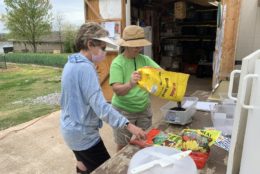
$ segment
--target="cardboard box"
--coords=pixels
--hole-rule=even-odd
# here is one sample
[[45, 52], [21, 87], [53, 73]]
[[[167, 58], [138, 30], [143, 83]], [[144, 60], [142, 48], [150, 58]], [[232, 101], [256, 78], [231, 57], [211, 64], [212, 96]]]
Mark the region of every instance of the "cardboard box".
[[186, 2], [180, 1], [179, 2], [175, 2], [174, 7], [174, 14], [176, 19], [182, 19], [186, 18]]

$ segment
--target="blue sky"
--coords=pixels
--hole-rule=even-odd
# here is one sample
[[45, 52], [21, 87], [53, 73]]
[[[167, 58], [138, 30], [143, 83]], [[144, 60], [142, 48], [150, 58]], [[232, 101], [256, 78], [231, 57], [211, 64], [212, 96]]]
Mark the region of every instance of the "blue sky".
[[[80, 26], [83, 22], [84, 24], [84, 3], [83, 5], [84, 0], [50, 0], [51, 3], [53, 8], [52, 9], [53, 16], [54, 18], [56, 14], [60, 14], [63, 18], [65, 23], [68, 23]], [[5, 10], [4, 0], [0, 0], [0, 15], [6, 13]], [[0, 22], [0, 33], [7, 32], [4, 28], [5, 28], [2, 22]]]

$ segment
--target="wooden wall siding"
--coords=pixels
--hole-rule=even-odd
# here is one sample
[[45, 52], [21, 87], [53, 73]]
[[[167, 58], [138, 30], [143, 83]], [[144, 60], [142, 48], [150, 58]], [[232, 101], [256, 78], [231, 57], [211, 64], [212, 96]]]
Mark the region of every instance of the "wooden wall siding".
[[96, 64], [97, 66], [97, 70], [99, 78], [99, 81], [102, 88], [103, 93], [107, 101], [111, 101], [113, 93], [112, 89], [109, 84], [109, 74], [110, 66], [112, 62], [112, 60], [116, 57], [118, 53], [116, 52], [107, 52], [106, 59], [101, 62]]
[[[120, 21], [121, 23], [121, 31], [122, 29], [122, 32], [126, 25], [126, 10], [125, 3], [126, 5], [126, 0], [121, 0], [122, 4], [122, 9], [121, 7], [122, 13], [122, 18], [112, 19], [103, 19], [100, 14], [99, 4], [99, 0], [83, 0], [85, 1], [84, 5], [85, 9], [85, 22], [91, 21], [95, 22], [99, 22], [116, 21]], [[113, 93], [112, 89], [109, 84], [109, 71], [112, 60], [118, 55], [118, 52], [112, 51], [108, 51], [105, 60], [101, 62], [96, 64], [98, 66], [96, 66], [99, 78], [99, 81], [102, 88], [103, 93], [107, 101], [111, 101]]]
[[122, 9], [121, 15], [122, 13], [121, 22], [121, 33], [123, 33], [123, 30], [126, 26], [126, 0], [121, 0], [122, 2], [121, 1], [122, 7], [121, 11]]
[[126, 5], [126, 0], [121, 0], [122, 8], [121, 7], [122, 13], [122, 18], [102, 18], [102, 16], [100, 14], [99, 4], [99, 0], [83, 0], [85, 1], [84, 5], [85, 15], [85, 22], [90, 21], [97, 22], [101, 23], [99, 22], [119, 21], [121, 22], [121, 34], [126, 25], [126, 8], [125, 3]]
[[85, 0], [85, 19], [86, 23], [88, 21], [93, 21], [100, 20], [101, 16], [99, 10], [99, 0]]
[[239, 20], [240, 8], [240, 4], [241, 0], [222, 0], [223, 4], [227, 6], [226, 16], [224, 34], [224, 39], [222, 46], [222, 58], [220, 68], [220, 72], [219, 76], [220, 80], [224, 80], [229, 76], [235, 65], [235, 53], [237, 34], [238, 24]]

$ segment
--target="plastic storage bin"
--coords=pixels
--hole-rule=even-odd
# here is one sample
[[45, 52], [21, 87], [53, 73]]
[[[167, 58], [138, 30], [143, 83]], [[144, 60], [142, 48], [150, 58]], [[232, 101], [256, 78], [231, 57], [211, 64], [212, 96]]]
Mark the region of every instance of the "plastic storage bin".
[[[220, 101], [224, 104], [234, 104], [237, 102], [234, 100], [229, 98], [227, 93], [219, 93], [219, 97]], [[232, 93], [232, 97], [236, 97], [235, 98], [237, 97], [237, 93]]]
[[211, 116], [213, 124], [214, 127], [218, 130], [222, 131], [222, 134], [225, 135], [230, 135], [232, 134], [232, 130], [234, 118], [235, 104], [224, 104], [220, 105], [216, 105], [212, 108], [211, 112]]
[[170, 123], [184, 125], [190, 123], [192, 120], [192, 116], [195, 114], [196, 110], [196, 106], [198, 99], [197, 97], [184, 97], [184, 99], [182, 102], [182, 107], [187, 110], [183, 111], [181, 111], [171, 110], [171, 108], [177, 107], [177, 102], [173, 102], [171, 101], [162, 107], [161, 108], [162, 113], [163, 111], [165, 121]]

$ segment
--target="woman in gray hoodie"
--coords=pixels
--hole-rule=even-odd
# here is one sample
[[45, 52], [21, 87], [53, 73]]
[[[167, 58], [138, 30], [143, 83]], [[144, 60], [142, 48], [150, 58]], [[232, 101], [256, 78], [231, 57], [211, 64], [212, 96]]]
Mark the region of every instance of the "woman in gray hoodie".
[[61, 85], [62, 90], [61, 101], [61, 117], [60, 121], [61, 125], [61, 132], [66, 143], [74, 153], [77, 159], [77, 173], [88, 173], [94, 170], [110, 157], [104, 145], [99, 133], [99, 130], [102, 126], [102, 121], [104, 121], [114, 128], [119, 128], [126, 129], [136, 136], [140, 139], [145, 139], [145, 133], [141, 128], [137, 127], [129, 122], [128, 119], [112, 108], [110, 104], [107, 103], [102, 93], [94, 63], [95, 62], [102, 61], [105, 57], [105, 53], [106, 45], [113, 44], [111, 40], [108, 39], [108, 32], [98, 24], [93, 22], [84, 24], [81, 26], [76, 37], [76, 46], [79, 52], [71, 55], [68, 57], [68, 61], [63, 69]]

